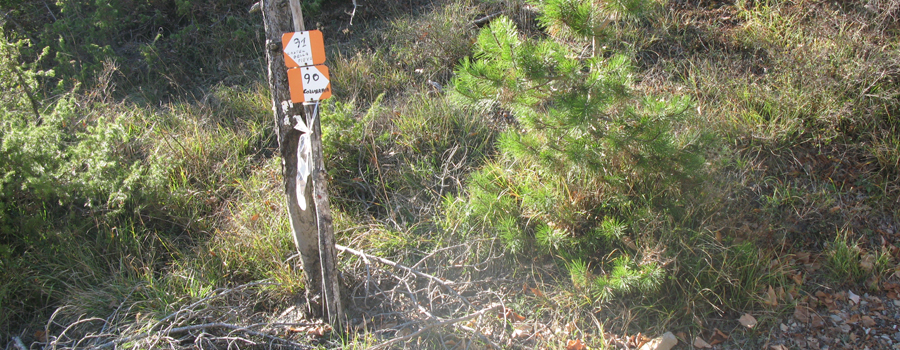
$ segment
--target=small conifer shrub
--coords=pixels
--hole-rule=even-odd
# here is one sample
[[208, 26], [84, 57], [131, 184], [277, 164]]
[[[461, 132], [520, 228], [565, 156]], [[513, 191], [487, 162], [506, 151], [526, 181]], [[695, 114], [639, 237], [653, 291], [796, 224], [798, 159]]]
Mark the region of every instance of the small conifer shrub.
[[473, 56], [460, 62], [454, 84], [456, 97], [466, 103], [511, 111], [516, 120], [498, 139], [498, 158], [470, 176], [464, 197], [447, 202], [447, 221], [457, 231], [498, 237], [509, 251], [520, 256], [542, 256], [566, 266], [576, 287], [601, 300], [615, 293], [654, 290], [665, 275], [660, 263], [643, 252], [657, 241], [666, 221], [676, 220], [703, 163], [700, 134], [689, 128], [690, 102], [687, 98], [640, 95], [631, 88], [634, 80], [629, 57], [598, 49], [617, 24], [610, 22], [628, 20], [643, 12], [628, 12], [633, 4], [605, 9], [591, 1], [560, 0], [544, 3], [542, 19], [551, 35], [545, 38], [523, 39], [512, 20], [500, 17], [480, 31]]

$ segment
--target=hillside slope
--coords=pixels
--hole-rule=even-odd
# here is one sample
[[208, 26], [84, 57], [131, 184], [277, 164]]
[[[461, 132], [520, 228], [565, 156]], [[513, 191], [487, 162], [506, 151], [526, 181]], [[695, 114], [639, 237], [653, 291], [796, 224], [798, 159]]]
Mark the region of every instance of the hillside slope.
[[[634, 348], [668, 331], [677, 336], [679, 347], [754, 348], [893, 348], [900, 300], [900, 2], [750, 1], [581, 1], [395, 0], [359, 3], [350, 26], [351, 2], [321, 0], [307, 4], [307, 26], [324, 32], [335, 96], [321, 105], [329, 183], [339, 244], [370, 255], [340, 254], [351, 324], [337, 331], [294, 311], [303, 294], [302, 272], [289, 233], [263, 62], [262, 23], [248, 1], [193, 0], [132, 2], [2, 2], [0, 70], [0, 342], [12, 349], [15, 338], [30, 346], [214, 347], [359, 348], [382, 345], [415, 348]], [[377, 262], [377, 256], [414, 269], [418, 274]]]

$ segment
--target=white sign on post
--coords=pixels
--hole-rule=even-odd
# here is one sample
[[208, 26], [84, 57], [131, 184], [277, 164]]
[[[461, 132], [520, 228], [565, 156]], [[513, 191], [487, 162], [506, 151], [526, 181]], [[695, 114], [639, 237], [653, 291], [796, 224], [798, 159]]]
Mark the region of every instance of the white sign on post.
[[286, 57], [285, 61], [287, 68], [322, 64], [325, 60], [324, 41], [321, 31], [315, 30], [311, 31], [306, 31], [287, 33], [283, 34], [282, 38], [283, 50]]
[[291, 95], [291, 101], [295, 103], [319, 101], [329, 98], [332, 94], [330, 85], [329, 72], [327, 66], [323, 65], [317, 65], [290, 69], [288, 71], [288, 79]]

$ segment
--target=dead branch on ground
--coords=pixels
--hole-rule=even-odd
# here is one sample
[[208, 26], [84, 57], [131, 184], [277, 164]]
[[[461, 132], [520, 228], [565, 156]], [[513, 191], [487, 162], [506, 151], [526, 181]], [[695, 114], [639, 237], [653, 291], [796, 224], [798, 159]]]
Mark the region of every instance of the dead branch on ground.
[[[295, 348], [304, 349], [314, 349], [314, 347], [297, 343], [287, 339], [282, 338], [265, 333], [249, 330], [247, 326], [240, 326], [224, 323], [208, 323], [168, 329], [157, 334], [153, 333], [144, 333], [114, 341], [99, 345], [95, 348], [101, 349], [111, 347], [120, 344], [137, 341], [155, 335], [162, 336], [166, 336], [199, 330], [205, 330], [219, 328], [229, 329], [234, 333], [243, 333], [264, 338], [286, 344]], [[241, 340], [249, 341], [245, 339], [241, 338]]]
[[336, 245], [336, 249], [362, 257], [369, 260], [373, 260], [383, 264], [391, 266], [414, 274], [420, 277], [425, 278], [442, 286], [452, 294], [458, 298], [470, 308], [474, 309], [471, 303], [450, 286], [454, 282], [450, 281], [449, 283], [439, 278], [432, 275], [426, 274], [415, 269], [411, 268], [390, 260], [361, 252], [348, 247], [345, 247], [340, 245]]
[[[475, 318], [502, 307], [498, 302], [488, 307], [473, 313], [457, 318], [446, 320], [437, 319], [439, 322], [429, 323], [422, 327], [417, 331], [404, 336], [395, 338], [370, 348], [370, 350], [374, 350], [384, 348], [396, 343], [411, 339], [433, 328], [440, 327], [465, 321]], [[489, 343], [495, 347], [497, 346], [492, 343]]]

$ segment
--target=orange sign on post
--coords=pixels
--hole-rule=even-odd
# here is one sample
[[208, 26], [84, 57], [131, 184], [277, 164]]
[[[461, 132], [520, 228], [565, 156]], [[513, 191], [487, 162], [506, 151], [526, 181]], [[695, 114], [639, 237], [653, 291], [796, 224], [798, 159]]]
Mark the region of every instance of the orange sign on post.
[[327, 66], [323, 65], [315, 65], [289, 69], [287, 73], [290, 90], [291, 99], [292, 103], [312, 102], [323, 100], [331, 97], [331, 90], [329, 72]]
[[282, 34], [282, 40], [285, 63], [288, 68], [317, 65], [324, 63], [325, 59], [324, 41], [321, 31], [317, 30], [293, 32]]

